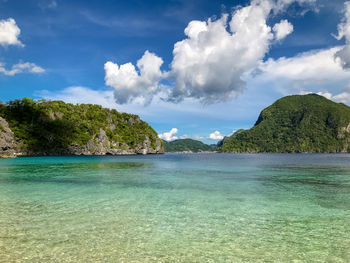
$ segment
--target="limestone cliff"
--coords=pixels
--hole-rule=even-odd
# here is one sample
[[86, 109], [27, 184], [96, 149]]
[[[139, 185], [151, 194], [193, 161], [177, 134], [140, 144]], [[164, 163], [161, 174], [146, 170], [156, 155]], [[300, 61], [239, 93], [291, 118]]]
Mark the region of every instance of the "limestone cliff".
[[22, 155], [26, 156], [41, 155], [116, 155], [139, 154], [155, 154], [164, 153], [164, 146], [162, 141], [158, 138], [157, 134], [147, 123], [143, 121], [136, 115], [120, 113], [115, 110], [105, 109], [98, 105], [83, 104], [79, 105], [67, 104], [60, 101], [34, 101], [30, 99], [23, 99], [14, 101], [0, 105], [0, 156], [17, 156]]
[[16, 144], [13, 133], [9, 127], [8, 123], [7, 122], [4, 118], [0, 117], [0, 156], [9, 157], [15, 156], [16, 154], [15, 150], [16, 148]]

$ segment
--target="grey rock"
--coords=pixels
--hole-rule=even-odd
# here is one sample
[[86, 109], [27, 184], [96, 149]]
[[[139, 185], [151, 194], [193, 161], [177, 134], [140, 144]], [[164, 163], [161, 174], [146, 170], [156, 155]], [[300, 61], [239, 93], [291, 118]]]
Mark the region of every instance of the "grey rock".
[[[0, 124], [2, 128], [0, 131], [0, 156], [13, 157], [20, 155], [27, 156], [65, 155], [120, 155], [143, 154], [159, 154], [164, 153], [164, 148], [162, 147], [162, 143], [160, 139], [156, 137], [155, 148], [152, 148], [152, 143], [149, 137], [147, 135], [144, 141], [140, 143], [135, 147], [132, 148], [127, 144], [112, 140], [109, 139], [104, 129], [100, 128], [99, 132], [92, 137], [85, 145], [76, 145], [78, 144], [71, 145], [66, 149], [57, 151], [53, 150], [48, 150], [44, 152], [32, 152], [19, 141], [17, 141], [6, 120], [0, 117]], [[132, 125], [140, 121], [139, 117], [131, 118], [130, 117], [129, 124]], [[50, 113], [50, 118], [53, 119], [61, 117], [56, 113]], [[112, 129], [116, 128], [115, 124], [110, 124], [108, 128]]]
[[1, 117], [0, 118], [0, 156], [5, 157], [11, 157], [16, 156], [16, 151], [17, 143], [15, 140], [14, 135], [8, 124], [6, 120]]

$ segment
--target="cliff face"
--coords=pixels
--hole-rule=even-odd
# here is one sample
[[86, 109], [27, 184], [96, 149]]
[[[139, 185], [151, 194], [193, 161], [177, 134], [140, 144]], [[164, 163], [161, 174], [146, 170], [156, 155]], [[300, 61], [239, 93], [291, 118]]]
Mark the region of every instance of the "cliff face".
[[9, 126], [6, 120], [1, 117], [0, 118], [0, 156], [11, 157], [15, 156], [16, 154], [15, 150], [17, 145], [14, 138], [14, 135]]
[[241, 130], [219, 143], [220, 150], [224, 152], [350, 152], [350, 107], [340, 103], [336, 103], [316, 94], [310, 94], [308, 95], [299, 95], [284, 97], [262, 111], [254, 127], [249, 130]]
[[87, 144], [82, 146], [77, 144], [69, 146], [66, 154], [77, 155], [118, 155], [141, 154], [155, 154], [164, 153], [164, 147], [163, 147], [160, 139], [156, 139], [155, 145], [154, 149], [151, 145], [151, 142], [148, 136], [145, 137], [144, 141], [140, 142], [139, 144], [132, 148], [129, 147], [125, 144], [120, 144], [118, 141], [110, 140], [106, 134], [106, 132], [101, 128], [98, 134], [94, 135], [93, 138], [89, 140]]
[[162, 141], [158, 138], [157, 134], [148, 124], [141, 120], [138, 116], [124, 113], [120, 113], [115, 110], [105, 109], [97, 105], [75, 105], [69, 104], [59, 101], [43, 101], [37, 102], [30, 99], [24, 99], [7, 103], [6, 105], [0, 105], [0, 156], [17, 156], [21, 155], [25, 156], [42, 155], [116, 155], [139, 154], [155, 154], [164, 153], [164, 146]]

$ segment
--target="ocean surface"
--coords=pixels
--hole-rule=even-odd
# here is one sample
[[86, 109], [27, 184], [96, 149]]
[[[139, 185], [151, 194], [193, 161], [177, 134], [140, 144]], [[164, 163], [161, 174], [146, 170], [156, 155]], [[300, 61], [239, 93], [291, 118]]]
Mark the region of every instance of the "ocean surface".
[[0, 159], [0, 262], [206, 262], [350, 262], [350, 154], [166, 154], [164, 155], [85, 157], [40, 157], [9, 159]]

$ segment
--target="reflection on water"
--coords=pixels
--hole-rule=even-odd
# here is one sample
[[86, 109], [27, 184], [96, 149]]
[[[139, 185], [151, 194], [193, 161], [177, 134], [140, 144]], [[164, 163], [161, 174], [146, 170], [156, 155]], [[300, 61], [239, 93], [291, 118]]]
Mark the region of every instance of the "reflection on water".
[[163, 156], [83, 157], [43, 157], [0, 160], [0, 262], [260, 262], [264, 261], [279, 262], [350, 262], [350, 155], [277, 155], [264, 155], [196, 154], [190, 155], [168, 154]]

